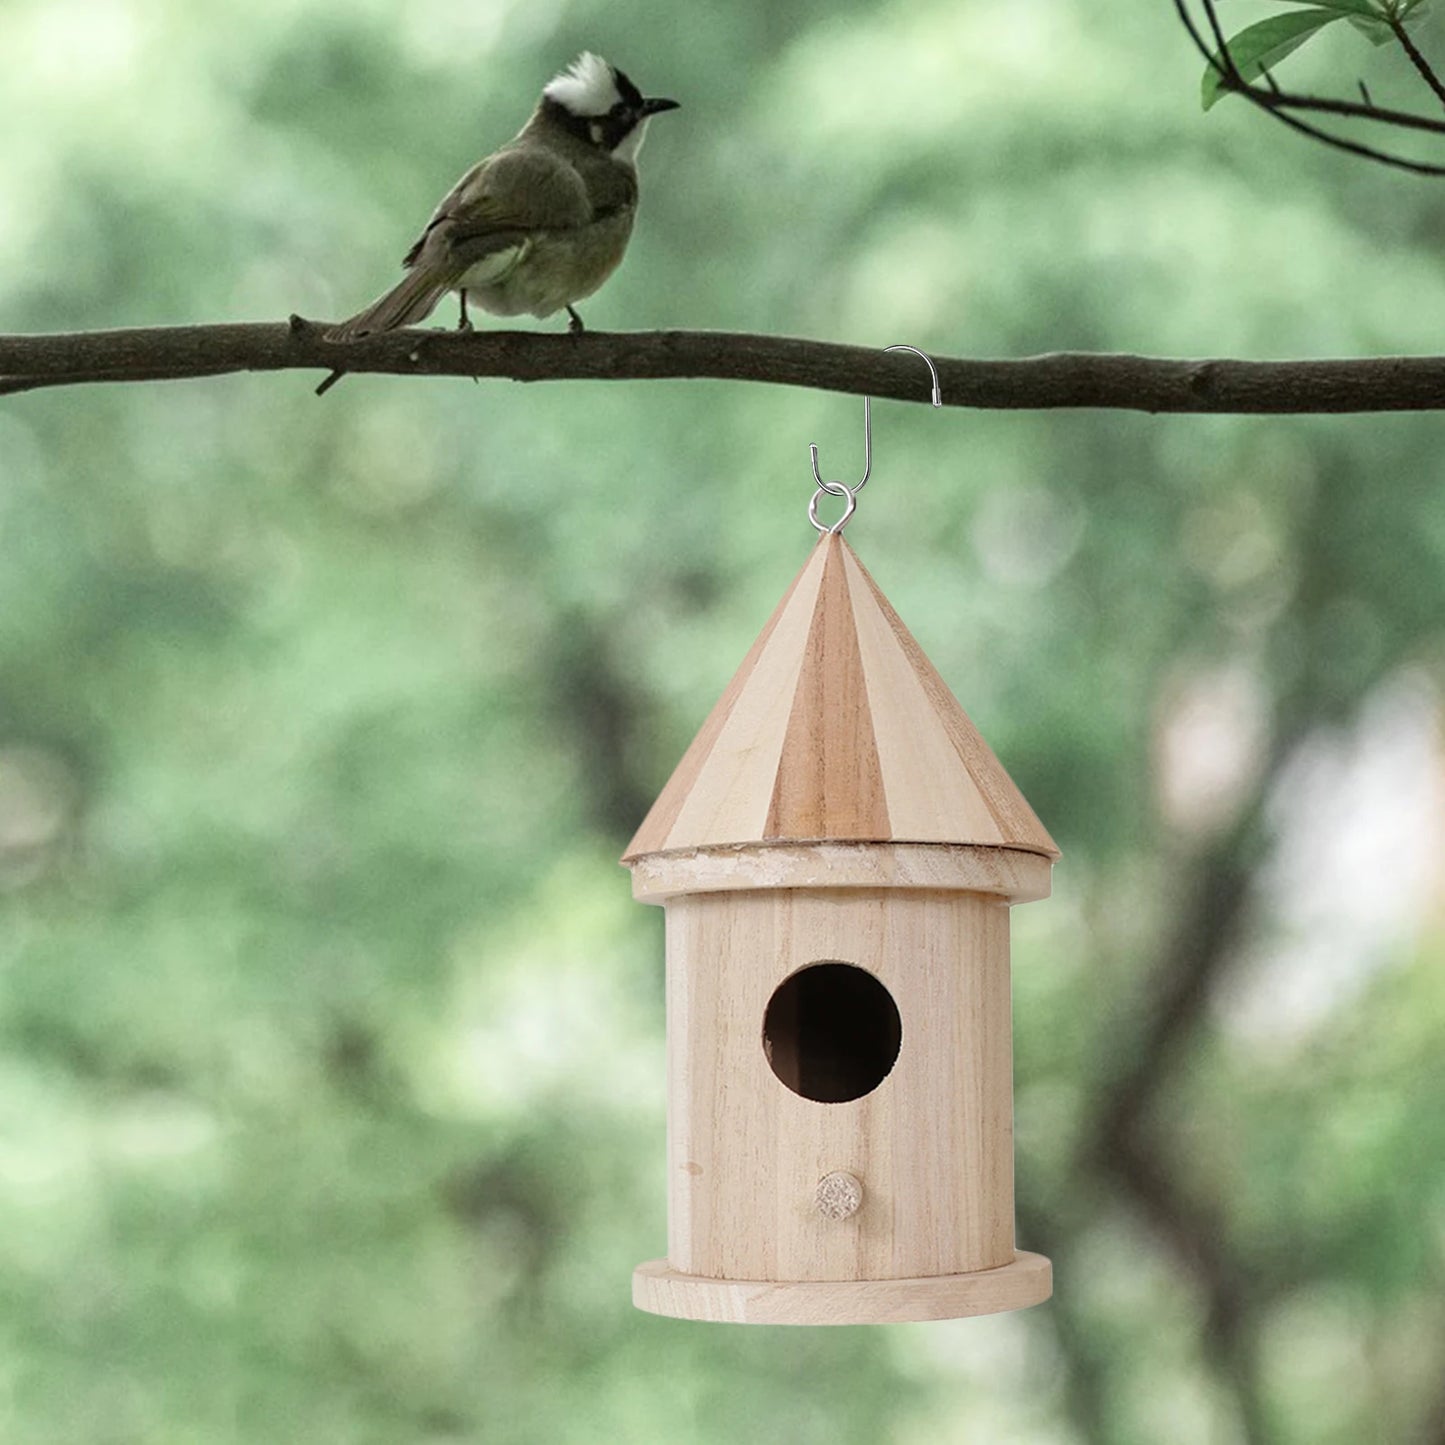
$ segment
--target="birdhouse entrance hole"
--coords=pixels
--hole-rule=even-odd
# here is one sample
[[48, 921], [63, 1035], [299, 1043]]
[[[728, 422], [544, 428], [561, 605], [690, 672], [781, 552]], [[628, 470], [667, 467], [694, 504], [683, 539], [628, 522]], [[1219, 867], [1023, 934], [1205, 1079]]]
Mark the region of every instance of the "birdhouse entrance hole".
[[770, 1066], [780, 1081], [795, 1093], [814, 1102], [835, 1103], [855, 1100], [875, 1090], [892, 1069], [901, 1048], [901, 1018], [889, 990], [870, 972], [842, 961], [824, 961], [811, 964], [788, 977], [772, 995], [764, 1015], [763, 1044]]

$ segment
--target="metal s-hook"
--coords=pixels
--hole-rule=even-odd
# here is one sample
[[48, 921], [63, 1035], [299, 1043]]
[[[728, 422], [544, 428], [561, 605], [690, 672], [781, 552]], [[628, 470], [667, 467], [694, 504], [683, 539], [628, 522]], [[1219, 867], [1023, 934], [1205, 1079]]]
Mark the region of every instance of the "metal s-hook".
[[[863, 476], [852, 488], [838, 480], [824, 480], [819, 469], [817, 444], [810, 444], [809, 449], [812, 471], [817, 487], [808, 507], [809, 520], [820, 534], [839, 534], [856, 510], [857, 496], [871, 476], [872, 457], [871, 400], [865, 395], [865, 464]], [[819, 520], [817, 510], [819, 498], [825, 494], [847, 498], [843, 515], [830, 527]], [[919, 356], [928, 366], [932, 381], [931, 404], [936, 408], [943, 406], [936, 367], [926, 353], [910, 345], [896, 344], [884, 348], [885, 351], [908, 351]]]

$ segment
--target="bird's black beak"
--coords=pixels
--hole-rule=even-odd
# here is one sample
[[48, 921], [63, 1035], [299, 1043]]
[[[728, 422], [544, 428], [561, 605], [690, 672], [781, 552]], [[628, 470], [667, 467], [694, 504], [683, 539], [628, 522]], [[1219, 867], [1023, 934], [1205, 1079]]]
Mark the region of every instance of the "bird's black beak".
[[659, 113], [680, 108], [680, 103], [672, 99], [656, 98], [649, 98], [642, 101], [640, 109], [640, 114], [645, 117]]

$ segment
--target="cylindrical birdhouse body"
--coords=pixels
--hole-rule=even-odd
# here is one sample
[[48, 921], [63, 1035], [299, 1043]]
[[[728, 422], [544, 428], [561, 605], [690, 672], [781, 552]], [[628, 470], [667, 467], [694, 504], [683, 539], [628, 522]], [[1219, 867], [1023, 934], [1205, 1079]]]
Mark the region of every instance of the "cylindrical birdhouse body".
[[[1048, 1261], [1015, 1253], [1008, 904], [1048, 895], [1052, 844], [930, 668], [842, 542], [828, 538], [794, 586], [628, 851], [637, 898], [666, 907], [669, 1221], [667, 1259], [638, 1269], [633, 1297], [644, 1309], [691, 1318], [788, 1323], [861, 1322], [937, 1318], [1019, 1307], [1048, 1297]], [[1032, 849], [1008, 841], [1019, 830]]]

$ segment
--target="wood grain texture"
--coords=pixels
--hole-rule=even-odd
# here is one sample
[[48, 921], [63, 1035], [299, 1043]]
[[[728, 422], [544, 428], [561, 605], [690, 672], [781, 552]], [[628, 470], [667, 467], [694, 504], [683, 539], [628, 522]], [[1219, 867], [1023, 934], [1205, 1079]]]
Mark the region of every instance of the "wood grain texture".
[[680, 893], [769, 888], [889, 887], [967, 891], [998, 895], [1015, 904], [1045, 898], [1050, 894], [1052, 859], [1022, 850], [934, 844], [778, 843], [649, 854], [631, 864], [633, 893], [636, 900], [657, 903]]
[[[809, 633], [824, 560], [816, 550], [803, 565], [630, 843], [623, 860], [677, 846], [674, 838], [729, 832], [762, 836], [796, 681], [791, 659], [794, 646]], [[780, 627], [783, 634], [780, 646], [773, 646]]]
[[[667, 904], [669, 1263], [679, 1272], [719, 1279], [792, 1281], [909, 1278], [996, 1269], [1013, 1258], [1012, 1099], [1007, 905], [987, 895], [894, 889], [745, 891], [677, 896]], [[792, 1092], [771, 1072], [761, 1030], [770, 998], [783, 981], [802, 967], [824, 960], [854, 964], [886, 986], [902, 1018], [902, 1046], [892, 1070], [872, 1092], [848, 1103], [820, 1103]], [[852, 1173], [863, 1184], [864, 1205], [847, 1220], [825, 1220], [814, 1207], [818, 1182], [833, 1171]]]
[[[969, 780], [998, 833], [996, 841], [985, 837], [954, 838], [959, 842], [998, 842], [1005, 846], [1029, 849], [1057, 859], [1059, 849], [972, 721], [851, 547], [845, 555], [850, 577], [854, 582], [855, 613], [871, 621], [876, 617], [885, 621], [926, 701], [928, 715], [936, 719], [957, 756], [951, 766], [940, 765], [936, 775], [911, 778], [909, 796], [921, 813], [930, 805], [930, 783], [935, 788], [962, 775]], [[900, 699], [883, 715], [894, 725], [908, 722], [912, 708], [921, 706], [915, 699]], [[866, 655], [883, 664], [892, 658], [881, 637]], [[864, 601], [865, 595], [873, 604], [871, 610]], [[987, 831], [980, 820], [974, 826]], [[894, 836], [912, 836], [900, 830]]]
[[789, 724], [782, 748], [763, 835], [767, 838], [834, 838], [879, 839], [891, 836], [876, 737], [872, 725], [857, 630], [854, 625], [841, 545], [822, 544], [815, 553], [822, 558], [822, 572], [811, 627], [800, 664]]
[[850, 582], [851, 619], [862, 644], [869, 697], [878, 700], [867, 718], [883, 760], [885, 788], [895, 822], [893, 838], [923, 841], [948, 841], [1003, 846], [1019, 841], [1010, 838], [956, 743], [957, 721], [963, 712], [946, 689], [941, 699], [919, 673], [921, 650], [906, 650], [890, 617], [884, 612], [846, 543], [840, 550]]
[[676, 1318], [722, 1323], [825, 1326], [951, 1319], [1025, 1308], [1046, 1301], [1052, 1293], [1051, 1264], [1045, 1257], [1020, 1250], [1009, 1263], [992, 1270], [925, 1278], [826, 1282], [720, 1281], [674, 1271], [664, 1259], [640, 1265], [633, 1276], [633, 1302], [640, 1309]]
[[624, 863], [654, 853], [753, 843], [832, 841], [968, 844], [1058, 856], [1057, 848], [984, 740], [842, 538], [826, 535], [818, 545], [627, 849]]

